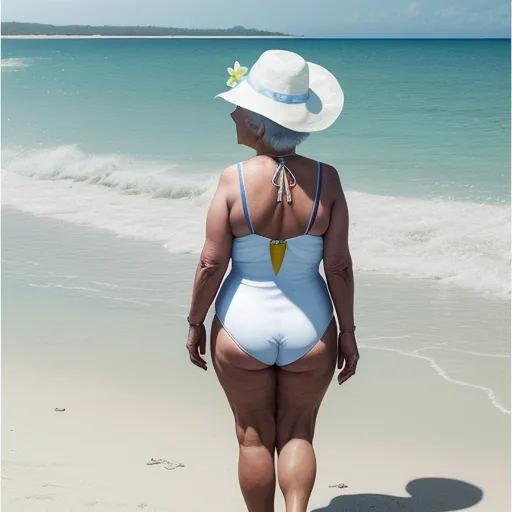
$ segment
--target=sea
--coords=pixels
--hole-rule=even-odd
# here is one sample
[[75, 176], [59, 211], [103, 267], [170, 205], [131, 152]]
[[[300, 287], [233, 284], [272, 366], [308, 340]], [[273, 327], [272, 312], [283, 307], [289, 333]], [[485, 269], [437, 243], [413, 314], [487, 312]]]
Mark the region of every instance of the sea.
[[250, 68], [264, 50], [283, 49], [297, 52], [309, 61], [327, 67], [338, 79], [345, 93], [344, 111], [330, 130], [310, 136], [298, 152], [336, 166], [346, 193], [351, 217], [350, 237], [354, 264], [358, 272], [434, 281], [441, 285], [461, 287], [481, 295], [506, 298], [510, 297], [510, 40], [351, 40], [323, 39], [92, 39], [6, 39], [2, 41], [2, 207], [84, 226], [105, 229], [119, 236], [156, 241], [174, 254], [198, 253], [203, 245], [205, 213], [222, 169], [253, 154], [249, 149], [236, 145], [235, 128], [229, 116], [233, 106], [213, 96], [227, 89], [227, 68], [237, 62]]

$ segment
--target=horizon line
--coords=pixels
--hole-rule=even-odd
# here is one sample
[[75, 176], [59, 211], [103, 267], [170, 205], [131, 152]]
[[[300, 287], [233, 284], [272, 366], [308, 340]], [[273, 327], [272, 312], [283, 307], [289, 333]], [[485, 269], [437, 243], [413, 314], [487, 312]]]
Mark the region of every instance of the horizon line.
[[490, 36], [432, 36], [422, 36], [418, 37], [404, 36], [302, 36], [260, 35], [256, 36], [246, 35], [222, 35], [218, 36], [210, 35], [119, 35], [109, 35], [95, 34], [91, 35], [73, 34], [1, 34], [1, 39], [44, 38], [61, 38], [65, 39], [78, 38], [123, 38], [127, 39], [134, 38], [159, 38], [163, 39], [180, 38], [209, 38], [213, 39], [226, 38], [251, 39], [265, 38], [268, 39], [309, 39], [358, 40], [411, 40], [418, 41], [422, 40], [426, 41], [443, 40], [495, 40], [510, 41], [512, 37]]

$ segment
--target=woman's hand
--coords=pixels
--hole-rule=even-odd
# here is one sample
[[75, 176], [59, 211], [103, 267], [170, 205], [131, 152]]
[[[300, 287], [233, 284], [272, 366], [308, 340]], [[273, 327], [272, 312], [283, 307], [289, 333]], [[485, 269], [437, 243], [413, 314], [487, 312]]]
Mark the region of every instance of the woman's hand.
[[338, 337], [338, 369], [342, 370], [338, 376], [338, 381], [340, 385], [342, 384], [356, 373], [356, 369], [359, 358], [359, 354], [356, 339], [354, 333], [340, 333]]
[[200, 356], [206, 354], [206, 330], [204, 324], [199, 325], [201, 326], [190, 326], [186, 346], [189, 353], [190, 360], [193, 364], [206, 371], [207, 369], [207, 362]]

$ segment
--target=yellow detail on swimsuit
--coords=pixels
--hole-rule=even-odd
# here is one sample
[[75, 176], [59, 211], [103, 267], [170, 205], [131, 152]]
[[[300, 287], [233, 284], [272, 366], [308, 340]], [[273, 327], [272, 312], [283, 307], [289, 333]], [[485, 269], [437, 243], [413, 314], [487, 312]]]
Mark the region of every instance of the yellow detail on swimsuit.
[[287, 247], [287, 242], [284, 240], [271, 240], [269, 246], [270, 257], [275, 276], [278, 275], [282, 265], [286, 251]]

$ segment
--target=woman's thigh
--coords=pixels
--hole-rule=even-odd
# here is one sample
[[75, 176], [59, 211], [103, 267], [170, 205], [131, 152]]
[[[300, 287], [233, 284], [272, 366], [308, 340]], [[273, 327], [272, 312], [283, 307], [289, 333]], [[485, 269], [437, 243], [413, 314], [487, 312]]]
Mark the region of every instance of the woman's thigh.
[[260, 442], [273, 451], [275, 446], [276, 385], [276, 368], [268, 366], [260, 362], [242, 350], [231, 338], [222, 327], [220, 321], [215, 317], [212, 327], [211, 345], [213, 365], [221, 385], [226, 395], [235, 417], [237, 433], [240, 444], [256, 444]]
[[312, 441], [317, 413], [326, 391], [332, 380], [337, 360], [337, 330], [334, 319], [320, 340], [306, 355], [289, 365], [278, 367], [277, 372], [277, 441], [278, 449], [293, 437]]

